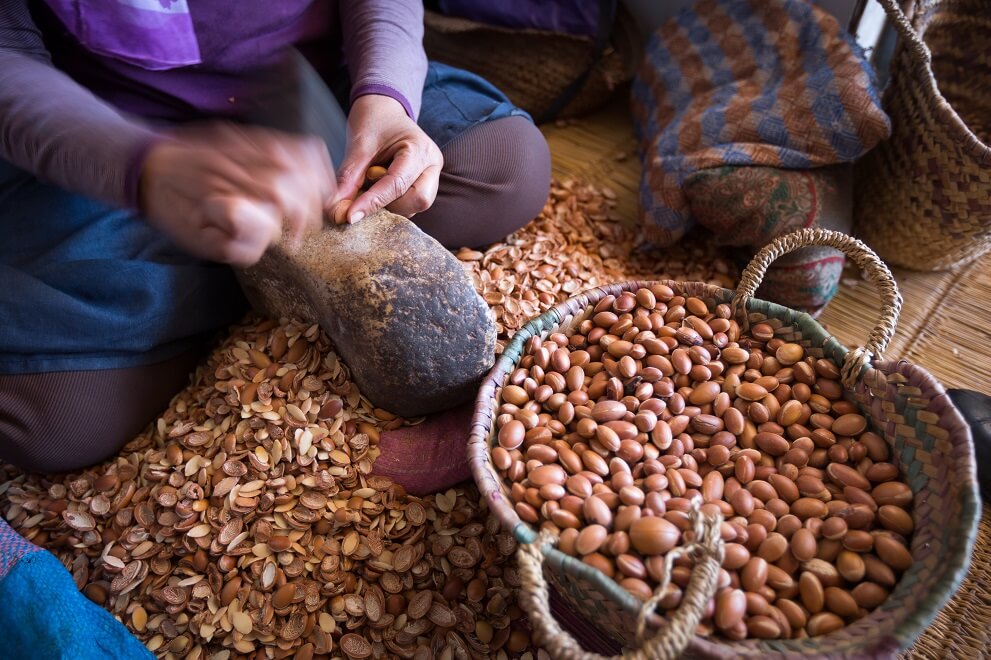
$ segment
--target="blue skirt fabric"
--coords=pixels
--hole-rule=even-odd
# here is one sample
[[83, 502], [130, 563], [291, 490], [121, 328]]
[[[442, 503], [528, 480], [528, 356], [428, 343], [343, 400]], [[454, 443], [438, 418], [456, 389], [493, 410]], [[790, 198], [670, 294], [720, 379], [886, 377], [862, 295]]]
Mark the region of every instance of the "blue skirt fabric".
[[[0, 374], [119, 368], [155, 363], [178, 355], [241, 316], [248, 308], [230, 268], [198, 260], [181, 252], [172, 242], [132, 211], [120, 210], [46, 184], [10, 164], [0, 160]], [[527, 116], [492, 85], [472, 73], [431, 62], [425, 84], [419, 125], [441, 147], [476, 124], [510, 116]]]

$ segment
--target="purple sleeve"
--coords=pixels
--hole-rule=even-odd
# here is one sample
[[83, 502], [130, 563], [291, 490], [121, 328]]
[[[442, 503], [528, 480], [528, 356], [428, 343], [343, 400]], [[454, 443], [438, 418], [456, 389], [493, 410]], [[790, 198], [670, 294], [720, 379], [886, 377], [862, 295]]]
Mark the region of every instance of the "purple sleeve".
[[351, 100], [366, 94], [381, 94], [392, 97], [402, 104], [411, 118], [416, 119], [420, 108], [422, 91], [427, 69], [427, 59], [423, 47], [423, 2], [411, 0], [364, 0], [360, 2], [345, 0], [339, 3], [345, 55], [347, 59], [352, 85]]
[[159, 138], [156, 133], [128, 119], [52, 66], [38, 31], [32, 22], [24, 0], [0, 0], [0, 158], [30, 172], [41, 179], [72, 191], [122, 207], [136, 207], [140, 167], [147, 150]]

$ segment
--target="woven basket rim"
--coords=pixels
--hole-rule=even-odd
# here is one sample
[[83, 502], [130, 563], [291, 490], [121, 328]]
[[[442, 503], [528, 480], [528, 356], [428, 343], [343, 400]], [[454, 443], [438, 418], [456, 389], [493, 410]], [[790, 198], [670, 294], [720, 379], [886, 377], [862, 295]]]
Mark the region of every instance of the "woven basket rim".
[[[490, 414], [486, 425], [481, 411], [490, 408], [495, 400], [495, 393], [521, 358], [526, 343], [531, 337], [556, 330], [577, 309], [585, 311], [604, 297], [619, 290], [628, 291], [661, 283], [681, 291], [689, 284], [729, 303], [735, 291], [701, 282], [682, 282], [671, 280], [630, 280], [592, 288], [574, 295], [531, 320], [516, 332], [484, 380], [476, 398], [468, 447], [470, 465], [480, 492], [491, 502], [501, 500], [502, 494], [485, 486], [492, 478], [499, 484], [503, 483], [491, 463], [489, 437], [494, 419]], [[951, 548], [956, 550], [952, 561], [944, 563], [944, 579], [933, 586], [911, 614], [900, 619], [895, 626], [895, 639], [872, 638], [846, 652], [867, 653], [890, 653], [907, 647], [931, 622], [960, 586], [967, 571], [976, 539], [981, 508], [976, 481], [976, 465], [969, 428], [936, 379], [923, 368], [904, 360], [877, 360], [875, 367], [912, 370], [925, 382], [919, 384], [935, 391], [944, 403], [955, 433], [965, 434], [972, 447], [962, 466], [971, 473], [969, 488], [960, 488], [960, 515], [955, 522], [963, 535]], [[803, 322], [819, 334], [828, 358], [840, 365], [848, 350], [809, 315], [761, 299], [751, 298], [747, 304], [761, 308], [767, 316], [792, 323]], [[582, 576], [634, 616], [641, 604], [609, 577], [596, 571]], [[777, 640], [769, 642], [743, 642], [764, 655], [793, 655], [799, 652], [798, 640]], [[744, 650], [740, 644], [726, 640], [705, 638], [695, 635], [689, 649], [702, 652], [731, 649]], [[537, 540], [537, 532], [510, 509], [509, 518], [516, 518], [509, 527], [519, 543], [531, 543]], [[546, 547], [541, 550], [553, 564], [577, 567], [584, 564], [554, 548]], [[867, 389], [862, 380], [869, 367], [865, 366], [856, 387]], [[874, 613], [859, 621], [869, 621]]]

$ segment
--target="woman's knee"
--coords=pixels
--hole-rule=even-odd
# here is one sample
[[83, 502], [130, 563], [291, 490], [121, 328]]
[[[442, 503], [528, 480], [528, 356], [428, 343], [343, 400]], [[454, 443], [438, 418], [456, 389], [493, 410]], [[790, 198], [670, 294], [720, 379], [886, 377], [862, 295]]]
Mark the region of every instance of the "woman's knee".
[[29, 472], [62, 472], [84, 467], [104, 457], [93, 445], [105, 445], [104, 435], [99, 427], [105, 415], [98, 411], [98, 401], [85, 402], [82, 396], [72, 396], [65, 386], [68, 382], [64, 374], [45, 373], [0, 377], [0, 459]]
[[95, 371], [60, 372], [17, 375], [0, 375], [0, 459], [26, 471], [37, 472], [63, 472], [81, 469], [111, 457], [160, 413], [187, 381], [199, 354], [190, 353], [163, 363], [132, 368]]
[[539, 214], [546, 201], [550, 183], [550, 153], [545, 139], [539, 129], [525, 117], [514, 116], [483, 123], [472, 127], [446, 145], [442, 150], [445, 160], [438, 196], [430, 210], [413, 218], [416, 223], [448, 248], [483, 245], [497, 241], [523, 226]]

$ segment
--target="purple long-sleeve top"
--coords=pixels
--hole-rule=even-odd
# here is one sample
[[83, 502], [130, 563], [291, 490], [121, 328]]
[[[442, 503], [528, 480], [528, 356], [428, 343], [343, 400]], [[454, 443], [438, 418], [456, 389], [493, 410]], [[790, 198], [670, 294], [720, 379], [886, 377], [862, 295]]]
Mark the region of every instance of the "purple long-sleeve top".
[[63, 188], [123, 207], [135, 207], [141, 163], [149, 147], [162, 137], [156, 125], [206, 116], [238, 117], [257, 87], [260, 72], [275, 66], [287, 47], [307, 43], [311, 49], [324, 49], [330, 63], [342, 52], [350, 74], [352, 99], [365, 94], [384, 94], [400, 102], [412, 118], [417, 116], [427, 64], [422, 45], [422, 4], [414, 0], [242, 0], [235, 3], [219, 0], [167, 0], [46, 0], [29, 8], [27, 0], [0, 0], [0, 158]]

